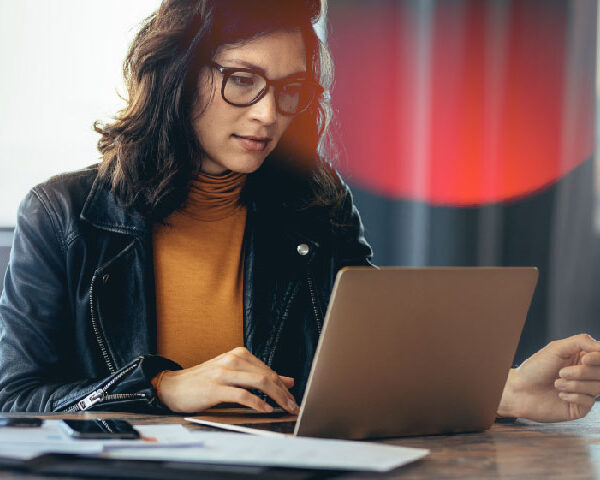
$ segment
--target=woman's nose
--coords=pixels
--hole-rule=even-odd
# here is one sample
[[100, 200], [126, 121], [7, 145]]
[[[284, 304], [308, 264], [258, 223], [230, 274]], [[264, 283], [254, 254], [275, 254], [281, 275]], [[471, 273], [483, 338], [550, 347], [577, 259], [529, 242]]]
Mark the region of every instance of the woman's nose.
[[266, 93], [264, 97], [259, 100], [256, 104], [250, 106], [251, 112], [251, 116], [256, 119], [265, 124], [274, 124], [277, 118], [277, 107], [274, 89], [270, 88]]

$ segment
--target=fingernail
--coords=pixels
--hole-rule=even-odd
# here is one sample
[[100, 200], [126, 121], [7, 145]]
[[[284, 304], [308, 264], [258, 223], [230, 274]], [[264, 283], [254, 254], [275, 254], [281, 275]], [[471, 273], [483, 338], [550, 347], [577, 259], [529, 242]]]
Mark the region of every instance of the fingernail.
[[269, 413], [273, 412], [273, 407], [267, 404], [268, 405], [265, 405], [263, 409], [265, 413]]
[[563, 400], [567, 399], [565, 398], [567, 394], [563, 392], [561, 392], [558, 394], [559, 398], [561, 398]]
[[558, 388], [562, 388], [566, 387], [567, 381], [563, 379], [559, 379], [555, 382], [555, 386]]
[[297, 405], [292, 399], [288, 400], [288, 408], [291, 412], [296, 413], [300, 412], [299, 411], [299, 409]]

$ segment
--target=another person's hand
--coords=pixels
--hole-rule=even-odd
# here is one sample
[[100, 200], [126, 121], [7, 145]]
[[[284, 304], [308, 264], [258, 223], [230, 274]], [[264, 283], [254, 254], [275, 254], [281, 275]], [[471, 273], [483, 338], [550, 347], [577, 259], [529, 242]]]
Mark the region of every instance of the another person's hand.
[[245, 348], [239, 347], [194, 367], [178, 371], [165, 371], [160, 382], [159, 399], [173, 412], [198, 412], [221, 403], [237, 403], [261, 412], [272, 412], [273, 408], [257, 396], [250, 393], [247, 389], [257, 389], [265, 393], [290, 414], [298, 414], [298, 407], [293, 397], [288, 391], [294, 384], [293, 378], [278, 375]]
[[499, 416], [527, 418], [539, 422], [554, 422], [578, 419], [584, 417], [591, 409], [597, 396], [600, 395], [600, 343], [585, 333], [550, 343], [528, 359], [519, 368], [510, 370], [498, 411]]

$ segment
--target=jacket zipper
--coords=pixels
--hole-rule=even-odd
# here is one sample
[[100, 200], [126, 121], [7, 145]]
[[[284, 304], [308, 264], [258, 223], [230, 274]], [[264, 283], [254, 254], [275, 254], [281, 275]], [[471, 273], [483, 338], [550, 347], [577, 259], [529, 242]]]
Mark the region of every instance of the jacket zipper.
[[316, 297], [314, 289], [313, 284], [312, 278], [309, 272], [307, 270], [306, 277], [308, 286], [311, 298], [311, 301], [316, 322], [317, 326], [318, 335], [321, 336], [322, 326], [322, 321], [321, 316]]
[[281, 322], [280, 320], [279, 326], [273, 341], [271, 342], [268, 359], [266, 363], [271, 368], [273, 360], [275, 349], [278, 343], [286, 320], [289, 314], [289, 310], [292, 303], [299, 289], [299, 285], [297, 285], [291, 295], [287, 303], [286, 308], [281, 317]]
[[[286, 309], [281, 317], [281, 321], [273, 342], [272, 341], [268, 359], [266, 363], [269, 367], [272, 365], [275, 349], [278, 343], [286, 320], [289, 314], [289, 310], [293, 300], [297, 294], [298, 288], [298, 286], [292, 294], [287, 304]], [[306, 278], [309, 290], [312, 305], [317, 327], [318, 334], [320, 337], [322, 330], [322, 321], [316, 297], [313, 284], [312, 278], [309, 272], [306, 273]]]
[[107, 350], [97, 321], [95, 312], [94, 289], [95, 282], [98, 277], [96, 273], [93, 275], [91, 284], [90, 289], [90, 299], [91, 321], [93, 330], [98, 344], [105, 362], [111, 374], [115, 374], [116, 370]]
[[100, 388], [91, 393], [77, 403], [62, 412], [70, 413], [87, 410], [99, 402], [113, 400], [136, 399], [146, 398], [146, 395], [142, 393], [128, 394], [117, 394], [107, 395], [106, 391], [128, 373], [138, 367], [139, 362], [135, 362], [117, 375], [102, 388]]

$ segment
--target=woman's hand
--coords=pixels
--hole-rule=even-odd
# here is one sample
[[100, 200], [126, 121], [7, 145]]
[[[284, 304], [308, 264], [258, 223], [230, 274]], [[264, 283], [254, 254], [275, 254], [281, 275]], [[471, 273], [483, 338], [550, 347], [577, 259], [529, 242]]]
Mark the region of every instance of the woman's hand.
[[585, 334], [581, 334], [564, 339], [552, 342], [528, 359], [519, 368], [510, 370], [497, 415], [526, 418], [540, 422], [553, 422], [578, 419], [584, 417], [594, 405], [595, 398], [600, 394], [600, 342]]
[[293, 378], [278, 375], [245, 348], [239, 347], [194, 367], [178, 371], [166, 371], [160, 383], [159, 400], [174, 412], [198, 412], [223, 402], [240, 404], [261, 412], [270, 412], [274, 409], [257, 396], [250, 393], [247, 389], [258, 389], [265, 393], [284, 409], [290, 413], [297, 414], [299, 410], [293, 397], [288, 390], [295, 383]]

